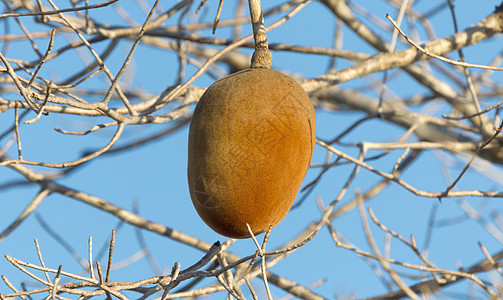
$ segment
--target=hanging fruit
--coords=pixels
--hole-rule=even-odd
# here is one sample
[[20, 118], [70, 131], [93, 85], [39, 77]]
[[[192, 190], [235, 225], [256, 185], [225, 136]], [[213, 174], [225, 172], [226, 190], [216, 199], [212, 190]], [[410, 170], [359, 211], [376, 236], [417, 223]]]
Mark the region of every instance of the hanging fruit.
[[286, 75], [270, 69], [271, 55], [268, 49], [262, 22], [259, 17], [260, 26], [253, 25], [256, 48], [252, 60], [251, 68], [235, 73], [217, 81], [208, 88], [199, 101], [194, 111], [190, 126], [188, 148], [188, 179], [190, 194], [193, 204], [203, 221], [214, 230], [223, 235], [234, 238], [246, 238], [250, 236], [246, 225], [248, 223], [254, 235], [259, 234], [278, 224], [289, 211], [307, 171], [312, 157], [315, 141], [315, 116], [313, 107], [308, 96], [298, 83]]

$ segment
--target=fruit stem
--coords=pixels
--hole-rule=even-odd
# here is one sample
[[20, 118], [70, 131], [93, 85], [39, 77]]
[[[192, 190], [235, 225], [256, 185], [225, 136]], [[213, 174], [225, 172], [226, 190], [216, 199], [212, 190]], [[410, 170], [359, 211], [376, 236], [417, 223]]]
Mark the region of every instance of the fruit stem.
[[272, 55], [270, 51], [268, 46], [267, 37], [264, 25], [262, 12], [260, 0], [248, 0], [251, 20], [253, 30], [255, 45], [255, 50], [252, 57], [251, 62], [251, 68], [270, 68], [272, 63]]

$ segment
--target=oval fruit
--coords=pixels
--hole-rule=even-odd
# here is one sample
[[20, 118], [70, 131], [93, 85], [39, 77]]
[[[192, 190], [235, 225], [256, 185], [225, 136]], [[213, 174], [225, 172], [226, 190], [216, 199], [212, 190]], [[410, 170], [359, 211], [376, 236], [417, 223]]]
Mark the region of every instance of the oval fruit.
[[245, 238], [250, 236], [245, 223], [249, 224], [254, 234], [259, 234], [278, 224], [288, 212], [294, 200], [310, 164], [315, 142], [315, 116], [313, 107], [308, 96], [297, 82], [282, 73], [265, 68], [251, 68], [231, 75], [217, 81], [207, 89], [197, 104], [190, 125], [188, 147], [188, 182], [192, 202], [203, 221], [215, 231], [223, 235], [234, 238]]

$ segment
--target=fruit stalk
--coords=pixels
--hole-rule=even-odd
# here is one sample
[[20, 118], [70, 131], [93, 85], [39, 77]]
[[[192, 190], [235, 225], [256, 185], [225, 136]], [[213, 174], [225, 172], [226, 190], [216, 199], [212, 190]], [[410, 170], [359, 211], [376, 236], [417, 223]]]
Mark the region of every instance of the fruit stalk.
[[272, 63], [272, 56], [268, 46], [267, 37], [264, 25], [262, 12], [260, 0], [248, 0], [251, 20], [255, 44], [255, 50], [252, 57], [251, 62], [251, 68], [267, 68], [269, 69]]

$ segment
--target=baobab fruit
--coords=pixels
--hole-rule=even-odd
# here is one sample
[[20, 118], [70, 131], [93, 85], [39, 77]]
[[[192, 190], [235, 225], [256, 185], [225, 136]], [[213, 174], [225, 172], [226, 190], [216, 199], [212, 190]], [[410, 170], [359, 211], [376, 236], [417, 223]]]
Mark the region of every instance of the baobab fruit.
[[310, 164], [315, 143], [315, 116], [313, 107], [308, 96], [297, 82], [282, 73], [265, 68], [251, 68], [231, 75], [217, 81], [209, 87], [200, 99], [194, 111], [190, 126], [188, 148], [188, 180], [191, 199], [202, 220], [217, 233], [234, 238], [246, 238], [250, 236], [246, 223], [250, 226], [254, 234], [259, 234], [278, 224], [285, 216], [293, 203]]

